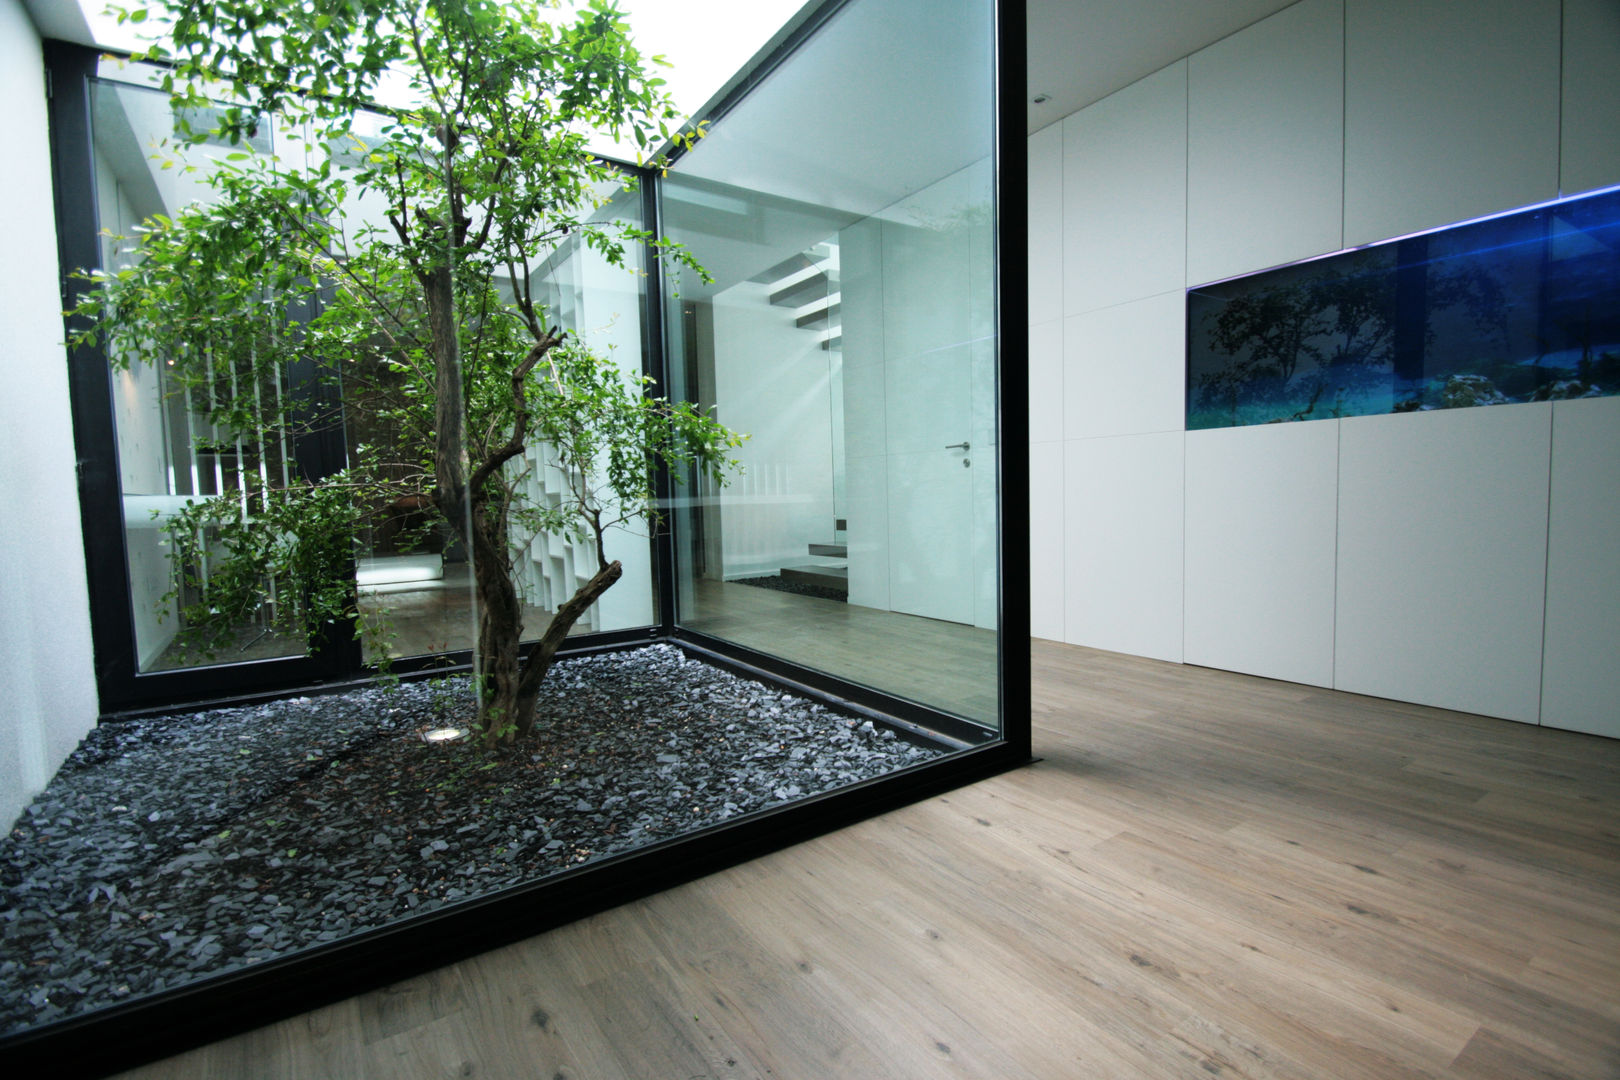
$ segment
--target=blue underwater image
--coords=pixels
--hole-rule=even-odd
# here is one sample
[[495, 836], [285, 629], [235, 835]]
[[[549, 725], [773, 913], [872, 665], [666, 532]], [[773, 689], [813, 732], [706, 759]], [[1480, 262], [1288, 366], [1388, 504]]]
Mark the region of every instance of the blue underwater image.
[[1188, 430], [1620, 394], [1620, 189], [1354, 250], [1189, 290], [1186, 418]]

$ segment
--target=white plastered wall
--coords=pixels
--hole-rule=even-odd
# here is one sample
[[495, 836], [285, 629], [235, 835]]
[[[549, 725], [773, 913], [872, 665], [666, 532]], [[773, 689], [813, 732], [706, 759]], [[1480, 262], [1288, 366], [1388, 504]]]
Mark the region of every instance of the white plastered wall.
[[734, 454], [742, 466], [720, 503], [723, 577], [733, 579], [774, 574], [782, 567], [806, 563], [809, 543], [831, 543], [835, 526], [830, 354], [821, 347], [819, 334], [795, 325], [795, 308], [770, 304], [771, 284], [743, 281], [714, 296], [712, 305], [717, 420], [749, 438]]
[[8, 238], [10, 256], [0, 267], [0, 376], [7, 390], [0, 398], [0, 533], [0, 741], [0, 824], [9, 825], [96, 721], [97, 711], [82, 540], [75, 477], [66, 361], [63, 349], [43, 67], [38, 36], [17, 0], [0, 0], [0, 138], [7, 151], [0, 159], [0, 232]]
[[1184, 432], [1184, 287], [1620, 182], [1620, 10], [1608, 0], [1303, 0], [1030, 136], [1030, 373], [1032, 633], [1055, 640], [1620, 736], [1620, 696], [1612, 672], [1620, 599], [1612, 537], [1620, 499], [1614, 399]]
[[[917, 613], [992, 630], [997, 625], [996, 578], [996, 429], [992, 339], [992, 234], [986, 210], [990, 188], [989, 162], [981, 159], [841, 231], [845, 441], [849, 498], [849, 601], [855, 605]], [[908, 575], [927, 580], [925, 567], [935, 561], [950, 570], [931, 582], [936, 607], [921, 611]], [[955, 458], [942, 453], [958, 439], [971, 447]], [[954, 468], [965, 459], [972, 472]], [[943, 474], [930, 470], [943, 460]]]

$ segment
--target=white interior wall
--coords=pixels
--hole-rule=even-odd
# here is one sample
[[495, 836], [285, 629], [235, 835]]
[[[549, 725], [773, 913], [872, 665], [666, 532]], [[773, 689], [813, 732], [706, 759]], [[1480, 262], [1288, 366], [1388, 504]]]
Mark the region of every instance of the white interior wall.
[[39, 39], [18, 0], [0, 0], [0, 101], [0, 144], [8, 149], [0, 159], [0, 230], [7, 238], [11, 255], [0, 267], [0, 375], [7, 389], [0, 399], [0, 504], [12, 509], [0, 517], [0, 648], [7, 659], [0, 667], [0, 823], [7, 827], [94, 724], [98, 711], [95, 687], [63, 337], [43, 70]]
[[769, 303], [771, 285], [744, 281], [715, 296], [712, 303], [717, 419], [727, 426], [750, 437], [735, 453], [743, 469], [729, 484], [720, 505], [723, 577], [730, 579], [776, 573], [781, 567], [807, 563], [809, 543], [831, 543], [835, 531], [830, 354], [820, 346], [819, 333], [795, 326], [795, 309]]
[[1184, 287], [1620, 181], [1619, 11], [1610, 0], [1453, 5], [1442, 0], [1304, 0], [1030, 136], [1032, 630], [1036, 636], [1567, 727], [1620, 734], [1620, 689], [1613, 682], [1620, 585], [1611, 552], [1620, 488], [1613, 400], [1184, 432]]
[[871, 216], [840, 231], [841, 319], [843, 342], [844, 431], [847, 503], [848, 603], [885, 610], [890, 609], [889, 512], [886, 427], [884, 419], [887, 410], [883, 324], [885, 301], [882, 250], [883, 221]]
[[1560, 189], [1568, 194], [1612, 185], [1620, 178], [1620, 50], [1620, 4], [1612, 0], [1564, 0], [1563, 11]]
[[1560, 0], [1347, 0], [1345, 7], [1345, 105], [1344, 240], [1349, 246], [1366, 243], [1555, 197], [1558, 185], [1559, 131]]
[[[582, 254], [582, 305], [579, 331], [589, 346], [611, 357], [627, 380], [639, 379], [643, 369], [640, 316], [640, 278], [623, 267], [615, 267], [593, 249], [585, 248]], [[599, 631], [649, 625], [654, 622], [651, 553], [648, 528], [643, 518], [610, 529], [604, 544], [610, 558], [620, 560], [623, 577], [595, 603], [595, 627]]]
[[1538, 719], [1552, 404], [1537, 403], [1353, 418], [1340, 422], [1334, 672], [1336, 688], [1533, 723]]
[[989, 213], [992, 174], [986, 159], [943, 178], [840, 233], [846, 472], [849, 497], [849, 602], [989, 628], [998, 626], [996, 509], [997, 437], [993, 331], [994, 236]]
[[1544, 658], [1541, 674], [1541, 721], [1548, 726], [1620, 737], [1620, 596], [1620, 498], [1615, 497], [1620, 470], [1620, 396], [1552, 403], [1551, 498], [1548, 536]]

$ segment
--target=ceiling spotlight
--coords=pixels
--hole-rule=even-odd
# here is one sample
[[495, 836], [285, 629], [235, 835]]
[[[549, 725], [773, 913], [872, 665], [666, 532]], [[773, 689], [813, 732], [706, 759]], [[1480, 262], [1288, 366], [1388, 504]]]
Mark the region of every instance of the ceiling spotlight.
[[1042, 92], [1038, 94], [1032, 99], [1034, 104], [1043, 104], [1050, 100], [1051, 100], [1051, 94]]
[[437, 744], [454, 741], [464, 738], [469, 734], [468, 729], [459, 727], [439, 727], [422, 732], [422, 737], [425, 742]]

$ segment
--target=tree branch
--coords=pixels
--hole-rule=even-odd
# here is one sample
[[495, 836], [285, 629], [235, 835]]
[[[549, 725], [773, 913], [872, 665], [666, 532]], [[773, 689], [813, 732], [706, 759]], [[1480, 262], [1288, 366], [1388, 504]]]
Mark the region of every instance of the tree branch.
[[470, 487], [475, 499], [486, 481], [506, 462], [524, 450], [529, 416], [527, 401], [526, 378], [549, 351], [563, 341], [565, 336], [558, 330], [553, 330], [534, 345], [513, 371], [511, 381], [515, 412], [513, 431], [505, 444], [482, 463], [475, 472]]

